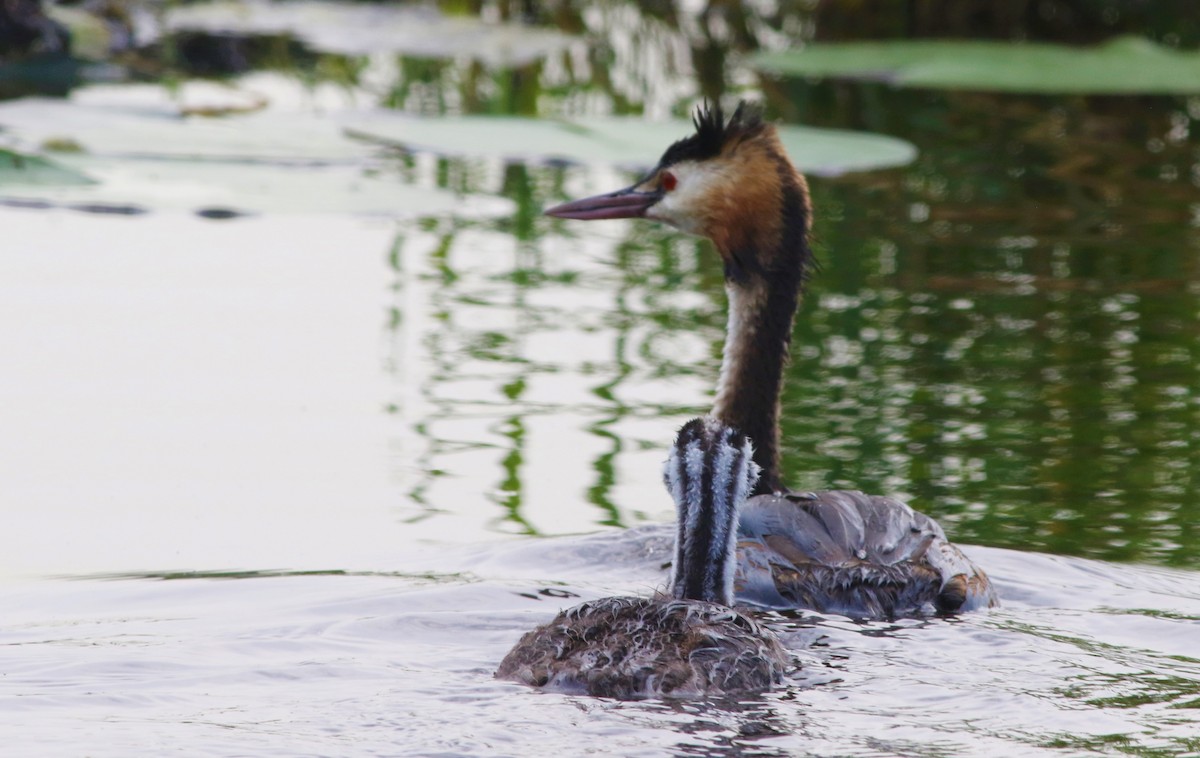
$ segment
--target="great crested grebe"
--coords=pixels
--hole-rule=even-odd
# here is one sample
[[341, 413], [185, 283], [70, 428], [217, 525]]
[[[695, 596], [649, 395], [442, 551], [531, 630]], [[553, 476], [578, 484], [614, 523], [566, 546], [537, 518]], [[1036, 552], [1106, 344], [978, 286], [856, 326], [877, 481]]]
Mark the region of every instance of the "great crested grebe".
[[853, 491], [792, 492], [783, 485], [780, 469], [780, 394], [794, 317], [812, 257], [808, 242], [812, 211], [806, 181], [790, 162], [773, 126], [763, 121], [758, 110], [742, 102], [726, 123], [719, 105], [697, 109], [694, 134], [671, 145], [647, 177], [626, 189], [561, 204], [545, 211], [546, 215], [568, 219], [648, 218], [710, 239], [723, 259], [729, 310], [726, 340], [712, 416], [750, 437], [761, 473], [752, 497], [742, 508], [738, 531], [737, 601], [772, 608], [804, 608], [865, 618], [884, 618], [964, 611], [997, 603], [988, 577], [950, 543], [938, 523], [897, 500]]
[[583, 603], [561, 613], [549, 623], [524, 635], [503, 660], [495, 676], [561, 692], [629, 699], [653, 697], [697, 697], [763, 690], [781, 681], [789, 657], [772, 632], [732, 608], [736, 527], [739, 508], [751, 492], [759, 472], [746, 436], [711, 418], [695, 419], [682, 426], [664, 468], [664, 478], [678, 509], [673, 569], [668, 594], [652, 597], [613, 597]]

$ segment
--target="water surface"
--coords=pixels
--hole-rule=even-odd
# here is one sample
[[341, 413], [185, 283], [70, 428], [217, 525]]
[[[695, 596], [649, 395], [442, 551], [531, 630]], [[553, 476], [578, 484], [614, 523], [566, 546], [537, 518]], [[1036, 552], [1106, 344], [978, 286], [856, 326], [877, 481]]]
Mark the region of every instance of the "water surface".
[[[698, 62], [711, 39], [689, 15], [671, 22], [613, 2], [581, 17], [590, 39], [531, 64], [335, 56], [304, 75], [330, 78], [286, 106], [318, 113], [381, 103], [419, 112], [678, 113], [700, 92], [763, 88], [771, 113], [812, 124], [874, 130], [913, 141], [921, 157], [902, 169], [812, 179], [819, 261], [797, 324], [785, 395], [785, 465], [795, 487], [849, 487], [900, 495], [940, 520], [997, 582], [1003, 606], [957, 619], [868, 624], [804, 613], [769, 618], [794, 651], [798, 668], [779, 691], [735, 702], [625, 703], [542, 694], [490, 678], [496, 664], [521, 633], [579, 600], [662, 587], [672, 511], [659, 472], [673, 430], [710, 404], [725, 320], [720, 265], [708, 244], [641, 222], [562, 223], [538, 216], [547, 203], [628, 184], [621, 170], [358, 151], [374, 181], [465, 194], [461, 207], [442, 212], [269, 209], [221, 220], [172, 205], [134, 216], [84, 212], [64, 204], [0, 208], [0, 341], [6, 402], [0, 404], [0, 604], [0, 740], [27, 755], [166, 753], [209, 755], [517, 755], [590, 752], [625, 755], [856, 755], [1193, 754], [1200, 750], [1200, 550], [1196, 450], [1200, 450], [1197, 101], [1185, 98], [1025, 97], [756, 80], [732, 61], [718, 82]], [[803, 32], [755, 27], [766, 46]]]

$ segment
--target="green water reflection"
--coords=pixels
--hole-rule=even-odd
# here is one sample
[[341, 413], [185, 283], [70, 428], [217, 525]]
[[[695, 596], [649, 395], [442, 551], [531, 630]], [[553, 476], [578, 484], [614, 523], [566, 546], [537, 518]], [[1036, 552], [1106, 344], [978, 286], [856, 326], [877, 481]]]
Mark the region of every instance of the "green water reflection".
[[[1103, 101], [855, 90], [853, 96], [805, 84], [807, 101], [840, 100], [842, 109], [826, 111], [832, 126], [871, 126], [919, 144], [921, 159], [908, 169], [813, 181], [821, 265], [798, 321], [785, 396], [785, 460], [794, 487], [854, 487], [905, 495], [965, 542], [1182, 566], [1200, 566], [1196, 470], [1200, 436], [1198, 323], [1196, 150], [1188, 101], [1164, 98]], [[594, 524], [628, 524], [640, 519], [636, 507], [613, 496], [623, 455], [665, 444], [674, 418], [705, 409], [718, 364], [724, 308], [719, 265], [708, 245], [646, 224], [626, 226], [621, 240], [611, 230], [551, 223], [531, 211], [568, 195], [586, 173], [581, 170], [509, 167], [491, 189], [469, 162], [441, 161], [447, 183], [506, 194], [523, 209], [514, 219], [488, 227], [487, 234], [509, 235], [513, 252], [502, 267], [478, 278], [455, 264], [456, 230], [428, 254], [445, 330], [437, 340], [452, 358], [432, 380], [451, 383], [473, 375], [493, 387], [489, 405], [508, 451], [495, 499], [519, 531], [538, 531], [522, 517], [523, 419], [570, 410], [601, 448], [579, 497], [594, 505]], [[612, 337], [604, 360], [540, 360], [522, 350], [530, 337], [563, 329]], [[583, 399], [543, 400], [527, 391], [543, 377], [566, 372], [585, 377], [591, 389]], [[486, 323], [488, 305], [518, 308], [514, 331], [468, 326]], [[637, 399], [653, 382], [662, 382], [670, 402]], [[660, 419], [631, 435], [617, 431], [630, 419]], [[464, 413], [463, 403], [443, 397], [443, 414]], [[704, 341], [703, 351], [677, 348], [690, 337]], [[454, 318], [464, 308], [480, 309], [477, 318]]]

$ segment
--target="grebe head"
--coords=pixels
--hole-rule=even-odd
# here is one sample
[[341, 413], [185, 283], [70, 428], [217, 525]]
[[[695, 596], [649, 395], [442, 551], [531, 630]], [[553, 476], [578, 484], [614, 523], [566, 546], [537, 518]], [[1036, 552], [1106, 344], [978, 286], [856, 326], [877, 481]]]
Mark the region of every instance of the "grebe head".
[[747, 435], [755, 445], [754, 460], [762, 469], [754, 494], [782, 491], [778, 419], [783, 367], [787, 359], [793, 319], [811, 258], [808, 242], [811, 212], [807, 183], [788, 158], [774, 126], [763, 121], [759, 109], [742, 102], [727, 121], [719, 105], [698, 108], [694, 120], [696, 132], [668, 147], [655, 168], [640, 181], [622, 190], [565, 203], [545, 210], [546, 215], [571, 219], [647, 218], [660, 220], [682, 230], [710, 238], [722, 258], [730, 306], [727, 338], [712, 416]]
[[742, 101], [727, 121], [719, 104], [697, 109], [694, 117], [695, 133], [669, 146], [652, 171], [634, 185], [617, 191], [560, 204], [544, 211], [547, 216], [584, 220], [630, 218], [658, 220], [686, 232], [710, 238], [726, 263], [728, 274], [753, 274], [802, 264], [795, 260], [775, 260], [783, 239], [796, 229], [807, 234], [810, 214], [807, 188], [804, 180], [791, 163], [773, 125], [763, 121], [760, 109]]
[[664, 481], [677, 508], [677, 532], [670, 592], [675, 598], [705, 601], [729, 606], [733, 605], [736, 537], [739, 507], [749, 496], [759, 475], [759, 467], [753, 461], [753, 448], [746, 436], [710, 417], [693, 419], [681, 428], [664, 467]]

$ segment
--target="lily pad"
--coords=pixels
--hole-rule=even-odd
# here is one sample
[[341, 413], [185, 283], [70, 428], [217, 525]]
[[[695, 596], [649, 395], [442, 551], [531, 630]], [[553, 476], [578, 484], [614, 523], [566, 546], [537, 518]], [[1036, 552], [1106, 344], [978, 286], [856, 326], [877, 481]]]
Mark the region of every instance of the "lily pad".
[[[411, 151], [427, 150], [442, 154], [499, 157], [504, 159], [609, 164], [642, 170], [653, 165], [669, 144], [694, 132], [694, 127], [686, 121], [650, 122], [632, 118], [595, 118], [585, 123], [505, 117], [470, 116], [429, 119], [389, 113], [376, 113], [355, 118], [347, 124], [347, 133], [358, 138]], [[911, 143], [892, 137], [847, 131], [782, 125], [779, 134], [793, 161], [804, 171], [825, 175], [903, 165], [915, 160], [916, 150]]]
[[752, 65], [760, 71], [788, 76], [873, 79], [891, 82], [899, 86], [1040, 93], [1119, 94], [1183, 94], [1200, 92], [1200, 52], [1185, 52], [1163, 47], [1143, 38], [1121, 37], [1095, 47], [1074, 47], [1046, 44], [973, 41], [954, 42], [928, 40], [819, 44], [796, 50], [758, 53], [752, 59]]
[[0, 148], [0, 187], [12, 185], [57, 186], [85, 186], [96, 182], [85, 174], [65, 167], [49, 159], [36, 155], [27, 154]]
[[433, 58], [466, 57], [499, 66], [520, 66], [540, 59], [569, 45], [577, 39], [554, 30], [534, 28], [513, 24], [490, 24], [471, 18], [450, 18], [427, 6], [403, 6], [325, 2], [318, 0], [300, 0], [296, 2], [215, 2], [173, 6], [166, 12], [164, 23], [167, 30], [249, 35], [291, 35], [318, 51], [351, 55], [386, 53]]

